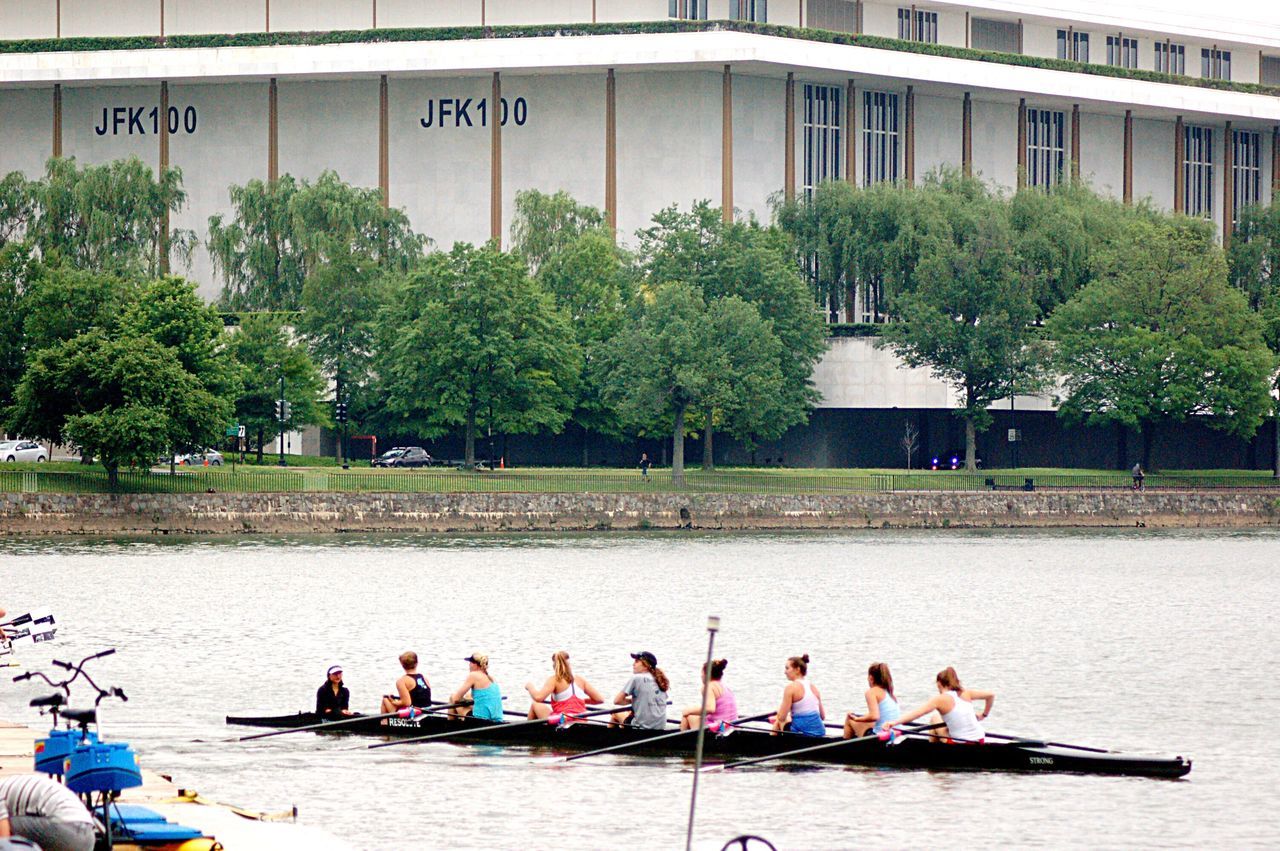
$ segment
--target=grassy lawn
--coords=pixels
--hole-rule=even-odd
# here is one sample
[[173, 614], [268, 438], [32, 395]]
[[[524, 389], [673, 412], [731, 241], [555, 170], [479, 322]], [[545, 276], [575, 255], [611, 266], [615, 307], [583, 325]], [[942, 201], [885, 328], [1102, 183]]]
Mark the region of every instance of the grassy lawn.
[[[181, 467], [170, 477], [167, 467], [120, 472], [120, 490], [128, 492], [418, 492], [422, 493], [489, 492], [558, 493], [588, 492], [801, 493], [988, 490], [988, 480], [1003, 489], [1020, 489], [1029, 477], [1037, 489], [1126, 488], [1132, 480], [1127, 472], [1060, 468], [1032, 468], [981, 470], [977, 472], [886, 469], [721, 468], [709, 473], [696, 468], [687, 470], [684, 489], [674, 487], [670, 469], [653, 469], [646, 480], [634, 469], [598, 468], [511, 468], [503, 470], [470, 472], [441, 468], [398, 470], [372, 469], [365, 463], [343, 471], [330, 460], [289, 456], [289, 467], [231, 463], [230, 455], [224, 467]], [[105, 472], [100, 466], [67, 461], [41, 464], [0, 464], [0, 492], [103, 492], [108, 490]], [[1149, 472], [1145, 483], [1149, 489], [1280, 486], [1269, 471], [1239, 470]]]

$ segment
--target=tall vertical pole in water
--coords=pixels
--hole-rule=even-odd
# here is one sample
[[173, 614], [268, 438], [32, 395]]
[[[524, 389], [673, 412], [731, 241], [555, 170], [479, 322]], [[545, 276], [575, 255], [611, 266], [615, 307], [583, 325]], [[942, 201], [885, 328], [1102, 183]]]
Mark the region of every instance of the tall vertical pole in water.
[[702, 760], [706, 721], [706, 707], [709, 690], [710, 672], [715, 637], [721, 624], [718, 616], [708, 616], [707, 627], [709, 635], [707, 656], [704, 668], [702, 697], [699, 714], [699, 723], [695, 755], [695, 766], [686, 841], [686, 851], [690, 851], [696, 808], [698, 781]]

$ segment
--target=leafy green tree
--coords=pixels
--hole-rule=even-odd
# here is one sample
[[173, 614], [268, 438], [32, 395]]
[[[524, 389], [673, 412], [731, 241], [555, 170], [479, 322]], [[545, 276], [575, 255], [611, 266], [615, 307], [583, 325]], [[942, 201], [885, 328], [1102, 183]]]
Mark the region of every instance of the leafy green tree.
[[[1241, 209], [1238, 228], [1230, 242], [1228, 257], [1230, 280], [1244, 294], [1251, 309], [1257, 312], [1263, 323], [1264, 338], [1272, 352], [1280, 354], [1280, 201], [1274, 198], [1268, 207], [1252, 206]], [[1280, 402], [1273, 408], [1274, 438], [1274, 476], [1280, 479]], [[1280, 391], [1280, 376], [1275, 387]]]
[[[315, 360], [334, 382], [334, 402], [347, 402], [349, 411], [353, 411], [350, 400], [361, 396], [371, 377], [376, 316], [383, 300], [384, 274], [372, 260], [358, 255], [341, 254], [317, 268], [305, 281], [302, 296], [302, 310], [296, 327]], [[344, 450], [339, 440], [339, 459]]]
[[36, 198], [35, 185], [21, 172], [11, 172], [0, 180], [0, 249], [11, 243], [26, 241], [27, 233], [36, 210]]
[[65, 265], [40, 267], [30, 264], [27, 268], [26, 290], [21, 307], [25, 347], [32, 352], [70, 339], [93, 328], [113, 328], [125, 308], [135, 296], [137, 285], [113, 274], [78, 269]]
[[249, 314], [244, 317], [238, 330], [230, 335], [228, 347], [231, 355], [240, 366], [241, 384], [235, 403], [235, 422], [244, 425], [261, 464], [267, 437], [277, 433], [281, 425], [276, 416], [276, 402], [280, 397], [281, 377], [291, 408], [287, 428], [295, 429], [307, 425], [329, 425], [327, 406], [322, 401], [326, 391], [325, 382], [305, 346], [290, 340], [289, 332], [278, 317], [261, 314]]
[[1271, 406], [1269, 391], [1277, 362], [1263, 341], [1261, 323], [1240, 292], [1229, 286], [1224, 255], [1215, 242], [1211, 223], [1180, 217], [1129, 221], [1123, 242], [1103, 260], [1098, 278], [1057, 309], [1046, 325], [1056, 344], [1056, 362], [1064, 377], [1065, 398], [1059, 412], [1067, 419], [1095, 424], [1118, 423], [1143, 432], [1143, 466], [1150, 466], [1153, 425], [1210, 414], [1209, 425], [1238, 436], [1252, 435]]
[[605, 224], [604, 215], [594, 207], [578, 204], [570, 194], [562, 190], [554, 194], [546, 194], [534, 189], [516, 193], [511, 231], [512, 250], [524, 258], [533, 274], [537, 275], [545, 264], [554, 256], [567, 250], [578, 238], [591, 231], [603, 231]]
[[976, 433], [991, 426], [990, 404], [1015, 392], [1027, 392], [1038, 387], [1043, 357], [1031, 334], [1031, 326], [1038, 316], [1034, 287], [1018, 270], [1008, 222], [1008, 206], [975, 181], [953, 176], [925, 183], [916, 225], [922, 239], [914, 289], [896, 296], [891, 305], [897, 322], [886, 324], [880, 341], [911, 367], [927, 367], [936, 378], [952, 386], [961, 396], [964, 404], [957, 412], [965, 422], [966, 470], [976, 470]]
[[26, 244], [9, 242], [0, 245], [0, 414], [13, 400], [13, 392], [23, 373], [26, 354], [26, 336], [24, 326], [25, 300], [34, 264]]
[[177, 449], [201, 448], [215, 442], [231, 419], [239, 373], [223, 349], [223, 332], [218, 314], [199, 299], [192, 284], [172, 276], [147, 283], [111, 327], [97, 325], [32, 353], [8, 415], [9, 427], [16, 432], [60, 443], [71, 442], [101, 461], [114, 488], [120, 466], [144, 467]]
[[186, 200], [179, 169], [167, 169], [158, 176], [136, 156], [103, 164], [78, 167], [73, 158], [53, 158], [48, 161], [44, 177], [33, 186], [34, 203], [28, 234], [47, 262], [63, 262], [80, 269], [107, 272], [134, 278], [153, 277], [166, 267], [170, 256], [187, 259], [195, 243], [194, 232], [168, 228], [170, 214], [179, 210]]
[[705, 408], [698, 410], [704, 435], [704, 469], [713, 468], [713, 432], [719, 423], [742, 439], [779, 437], [787, 428], [804, 422], [819, 397], [809, 378], [826, 347], [824, 324], [805, 283], [794, 267], [789, 236], [775, 228], [764, 228], [753, 222], [737, 222], [726, 225], [717, 209], [701, 201], [685, 213], [672, 206], [654, 215], [654, 225], [640, 233], [639, 254], [645, 285], [650, 291], [680, 280], [696, 285], [710, 306], [725, 298], [737, 297], [754, 306], [781, 344], [776, 350], [782, 382], [774, 396], [751, 407], [736, 405], [721, 394], [708, 394]]
[[741, 427], [743, 435], [751, 433], [752, 418], [741, 414], [754, 408], [761, 412], [771, 410], [784, 381], [779, 363], [780, 342], [756, 307], [736, 295], [706, 303], [698, 287], [677, 281], [661, 285], [644, 306], [638, 318], [614, 338], [608, 350], [609, 380], [605, 394], [626, 422], [646, 431], [656, 420], [665, 420], [672, 442], [672, 473], [674, 483], [683, 487], [686, 419], [694, 411], [717, 410]]
[[286, 175], [273, 182], [254, 181], [230, 188], [233, 216], [229, 221], [219, 214], [209, 219], [208, 245], [217, 273], [223, 279], [222, 304], [233, 310], [296, 310], [300, 306], [305, 280], [326, 263], [352, 256], [365, 258], [381, 269], [402, 273], [417, 263], [429, 241], [412, 229], [404, 211], [383, 207], [379, 190], [356, 187], [342, 181], [333, 171], [325, 171], [313, 183]]
[[379, 317], [375, 369], [385, 397], [385, 408], [396, 426], [434, 437], [458, 425], [464, 428], [466, 463], [474, 465], [477, 428], [481, 423], [505, 433], [558, 432], [571, 414], [580, 355], [566, 316], [529, 274], [522, 260], [489, 244], [479, 247], [459, 243], [448, 253], [433, 253], [395, 287]]

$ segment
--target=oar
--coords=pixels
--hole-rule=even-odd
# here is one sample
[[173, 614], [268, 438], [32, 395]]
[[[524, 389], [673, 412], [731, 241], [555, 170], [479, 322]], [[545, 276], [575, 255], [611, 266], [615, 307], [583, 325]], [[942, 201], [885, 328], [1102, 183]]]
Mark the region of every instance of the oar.
[[[379, 720], [401, 716], [401, 713], [407, 713], [402, 717], [414, 717], [406, 708], [394, 712], [375, 715], [358, 715], [334, 721], [329, 721], [317, 724], [268, 732], [241, 737], [228, 741], [237, 741], [241, 742], [305, 731], [312, 731], [320, 729], [328, 729], [347, 724]], [[413, 707], [422, 712], [436, 712], [471, 704], [470, 700], [444, 705], [433, 705], [429, 707]]]
[[[874, 733], [865, 736], [835, 741], [775, 754], [741, 760], [719, 766], [723, 771], [743, 766], [779, 759], [783, 759], [814, 752], [838, 747], [879, 738], [880, 734]], [[902, 731], [908, 733], [915, 733], [943, 726], [941, 723], [928, 726]]]
[[[442, 739], [449, 739], [481, 731], [492, 731], [496, 728], [501, 731], [506, 731], [526, 726], [553, 723], [548, 719], [536, 719], [513, 723], [489, 723], [473, 727], [425, 736], [397, 739], [392, 741], [380, 742], [368, 745], [366, 749], [374, 749], [410, 743], [416, 743]], [[630, 710], [631, 706], [619, 706], [610, 708], [572, 715], [571, 719], [583, 718]]]
[[[572, 755], [564, 758], [565, 762], [572, 761], [600, 754], [616, 751], [691, 734], [696, 735], [698, 731], [697, 727], [689, 730], [683, 730], [652, 737], [643, 738], [582, 753]], [[741, 718], [731, 724], [735, 727], [750, 721], [760, 720], [771, 715], [772, 711], [758, 715]]]
[[1015, 736], [986, 732], [985, 737], [1004, 740], [1029, 745], [1051, 746], [1094, 753], [1113, 753], [1114, 751], [1099, 748], [1033, 739], [1023, 736]]

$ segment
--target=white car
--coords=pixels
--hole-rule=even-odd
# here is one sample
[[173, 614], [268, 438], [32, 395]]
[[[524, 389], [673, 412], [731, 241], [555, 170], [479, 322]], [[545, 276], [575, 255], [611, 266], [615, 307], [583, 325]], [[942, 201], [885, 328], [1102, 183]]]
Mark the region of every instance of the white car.
[[13, 440], [0, 442], [0, 461], [9, 462], [45, 462], [49, 460], [47, 450], [40, 444], [32, 441]]
[[221, 466], [223, 463], [223, 455], [215, 449], [206, 449], [203, 453], [181, 454], [174, 456], [173, 463], [180, 466], [203, 466], [207, 460], [208, 466]]

